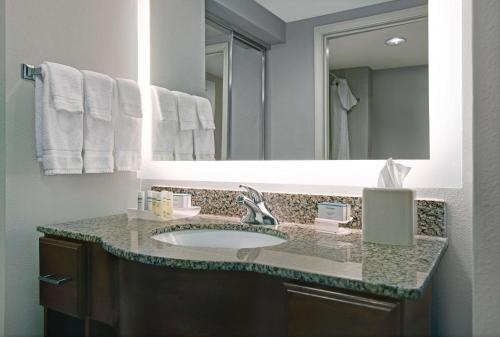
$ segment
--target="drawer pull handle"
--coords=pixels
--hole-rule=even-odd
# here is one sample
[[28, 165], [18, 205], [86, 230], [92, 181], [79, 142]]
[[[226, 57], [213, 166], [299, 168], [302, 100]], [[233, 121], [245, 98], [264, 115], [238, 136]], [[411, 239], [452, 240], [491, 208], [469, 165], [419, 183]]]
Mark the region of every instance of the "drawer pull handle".
[[54, 285], [63, 285], [63, 284], [68, 282], [72, 280], [71, 279], [70, 277], [61, 277], [57, 278], [54, 274], [48, 274], [50, 275], [39, 276], [38, 279], [39, 281], [47, 283]]

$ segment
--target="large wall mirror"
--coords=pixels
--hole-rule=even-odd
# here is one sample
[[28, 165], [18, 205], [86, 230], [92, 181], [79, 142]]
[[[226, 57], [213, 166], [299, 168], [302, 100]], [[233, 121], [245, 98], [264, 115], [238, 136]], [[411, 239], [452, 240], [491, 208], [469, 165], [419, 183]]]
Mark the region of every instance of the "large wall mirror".
[[[194, 28], [189, 32], [178, 30], [180, 41], [152, 36], [152, 40], [159, 44], [170, 42], [173, 46], [152, 46], [152, 50], [174, 48], [180, 63], [197, 62], [196, 67], [190, 67], [183, 78], [179, 69], [171, 69], [172, 74], [178, 72], [176, 81], [196, 81], [197, 85], [173, 85], [166, 89], [182, 91], [207, 98], [211, 106], [215, 128], [213, 132], [213, 160], [366, 160], [387, 158], [417, 160], [430, 159], [428, 32], [427, 7], [423, 5], [409, 15], [403, 15], [400, 6], [391, 1], [376, 1], [369, 7], [351, 4], [345, 8], [345, 2], [333, 0], [325, 7], [301, 5], [305, 14], [298, 10], [299, 3], [268, 0], [251, 0], [244, 6], [221, 0], [206, 0], [204, 8], [206, 13], [198, 13], [196, 27], [203, 31], [202, 39], [190, 39], [188, 33], [195, 34]], [[151, 72], [154, 76], [169, 75], [164, 70], [165, 56], [151, 59]], [[191, 45], [184, 59], [177, 47], [204, 41], [203, 49]], [[266, 32], [266, 23], [269, 31], [283, 29], [283, 35]], [[154, 14], [151, 18], [167, 22], [163, 16]], [[167, 86], [174, 82], [167, 80], [159, 82]], [[161, 30], [152, 29], [151, 34], [161, 34]], [[350, 17], [365, 21], [361, 24]], [[182, 6], [194, 7], [194, 2]], [[152, 27], [158, 27], [158, 23], [152, 22]], [[202, 74], [194, 73], [204, 68]]]

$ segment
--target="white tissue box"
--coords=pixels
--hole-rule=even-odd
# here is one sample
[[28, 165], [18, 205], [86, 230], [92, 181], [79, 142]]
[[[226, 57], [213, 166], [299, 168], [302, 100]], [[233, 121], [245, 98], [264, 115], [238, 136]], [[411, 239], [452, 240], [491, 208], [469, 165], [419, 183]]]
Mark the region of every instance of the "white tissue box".
[[410, 189], [369, 188], [363, 189], [362, 212], [363, 241], [385, 244], [402, 245], [413, 245], [417, 227], [417, 217], [415, 195], [415, 191]]

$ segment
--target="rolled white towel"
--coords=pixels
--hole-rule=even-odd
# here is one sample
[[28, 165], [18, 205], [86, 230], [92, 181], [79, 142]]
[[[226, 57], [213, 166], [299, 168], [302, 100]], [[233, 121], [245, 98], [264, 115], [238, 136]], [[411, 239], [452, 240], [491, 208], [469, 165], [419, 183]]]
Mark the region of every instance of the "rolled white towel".
[[84, 137], [83, 152], [83, 160], [84, 172], [89, 173], [108, 173], [113, 172], [114, 166], [113, 158], [114, 134], [112, 119], [112, 110], [114, 94], [115, 81], [109, 76], [91, 71], [82, 71], [84, 82], [84, 98], [85, 106], [83, 139]]
[[141, 162], [141, 145], [142, 123], [142, 112], [140, 88], [136, 81], [125, 79], [116, 79], [116, 92], [113, 116], [114, 120], [114, 136], [115, 144], [114, 155], [115, 167], [117, 171], [139, 171]]

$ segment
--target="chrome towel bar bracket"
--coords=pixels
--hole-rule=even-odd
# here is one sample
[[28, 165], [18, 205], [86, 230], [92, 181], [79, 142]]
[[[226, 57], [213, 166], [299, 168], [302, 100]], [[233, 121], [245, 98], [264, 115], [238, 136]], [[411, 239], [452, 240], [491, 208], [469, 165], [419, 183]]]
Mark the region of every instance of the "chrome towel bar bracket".
[[34, 81], [35, 80], [35, 76], [41, 75], [41, 68], [26, 64], [23, 63], [21, 66], [21, 78], [26, 80], [30, 80]]

